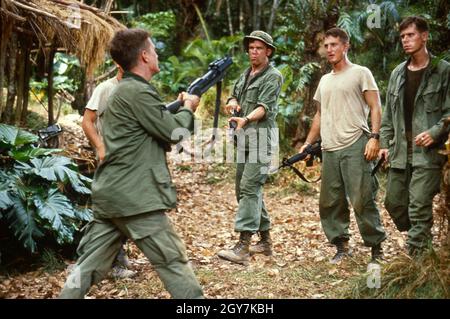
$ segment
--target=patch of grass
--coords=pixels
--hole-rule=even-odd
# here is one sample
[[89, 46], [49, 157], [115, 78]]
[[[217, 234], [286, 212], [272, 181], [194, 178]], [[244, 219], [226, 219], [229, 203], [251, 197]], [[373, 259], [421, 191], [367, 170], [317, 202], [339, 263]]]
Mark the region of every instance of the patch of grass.
[[438, 250], [430, 249], [420, 256], [416, 258], [411, 258], [406, 255], [402, 255], [393, 260], [381, 270], [381, 287], [377, 289], [367, 287], [367, 278], [368, 274], [364, 274], [355, 279], [350, 290], [342, 293], [342, 297], [351, 298], [429, 298], [450, 298], [449, 284], [450, 282], [450, 253], [448, 248], [442, 248]]

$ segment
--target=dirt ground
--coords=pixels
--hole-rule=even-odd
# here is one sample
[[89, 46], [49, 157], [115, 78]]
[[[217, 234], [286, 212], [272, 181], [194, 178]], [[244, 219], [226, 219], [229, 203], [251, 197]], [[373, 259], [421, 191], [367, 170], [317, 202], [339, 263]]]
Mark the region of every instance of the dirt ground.
[[[225, 247], [232, 247], [239, 236], [233, 231], [233, 223], [237, 205], [234, 193], [233, 164], [199, 164], [187, 162], [180, 164], [171, 164], [173, 178], [178, 190], [178, 207], [168, 214], [186, 245], [188, 256], [207, 298], [340, 298], [366, 272], [371, 248], [364, 247], [352, 212], [351, 232], [352, 236], [350, 243], [354, 251], [353, 256], [336, 265], [328, 263], [336, 249], [328, 243], [321, 227], [318, 209], [319, 184], [307, 184], [300, 182], [291, 172], [283, 171], [277, 178], [273, 178], [265, 185], [265, 202], [272, 219], [273, 226], [271, 231], [274, 245], [273, 257], [253, 256], [248, 266], [236, 265], [218, 258], [216, 253]], [[87, 298], [170, 298], [150, 263], [134, 244], [128, 242], [127, 247], [133, 270], [137, 271], [137, 276], [131, 279], [115, 280], [108, 278], [92, 288]], [[30, 271], [0, 273], [0, 298], [56, 298], [68, 274], [64, 269], [50, 271], [43, 265], [38, 265]], [[383, 245], [385, 260], [381, 266], [397, 255], [405, 253], [405, 235], [397, 231], [386, 211], [381, 209], [382, 221], [388, 236]], [[436, 244], [438, 244], [438, 221], [433, 229]], [[379, 196], [379, 208], [384, 194], [382, 187]], [[317, 174], [317, 167], [308, 169], [311, 174]], [[74, 260], [63, 260], [67, 266]]]

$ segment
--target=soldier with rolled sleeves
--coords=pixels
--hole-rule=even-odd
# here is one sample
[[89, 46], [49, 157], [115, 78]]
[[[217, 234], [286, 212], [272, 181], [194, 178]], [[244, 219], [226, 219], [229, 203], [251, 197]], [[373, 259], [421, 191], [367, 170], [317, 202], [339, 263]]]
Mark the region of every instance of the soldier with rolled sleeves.
[[[229, 261], [241, 264], [246, 264], [251, 253], [272, 254], [272, 241], [270, 235], [271, 222], [263, 200], [263, 186], [267, 178], [267, 170], [270, 163], [268, 159], [276, 146], [278, 138], [274, 134], [277, 128], [275, 119], [278, 111], [277, 102], [283, 81], [281, 73], [269, 63], [276, 49], [271, 36], [264, 31], [253, 31], [249, 36], [245, 36], [243, 42], [245, 50], [248, 54], [251, 66], [241, 75], [235, 84], [226, 106], [229, 112], [239, 112], [240, 116], [232, 116], [229, 121], [237, 123], [236, 132], [248, 137], [243, 143], [238, 142], [238, 154], [235, 187], [238, 209], [235, 219], [235, 231], [240, 234], [239, 241], [232, 249], [225, 249], [218, 252], [218, 256]], [[254, 246], [250, 246], [252, 235], [258, 232], [261, 240]], [[264, 158], [263, 153], [269, 157]], [[239, 154], [243, 154], [241, 159]]]
[[125, 29], [117, 32], [111, 42], [110, 51], [112, 58], [123, 68], [125, 72], [108, 102], [103, 121], [103, 137], [106, 148], [105, 158], [96, 171], [92, 187], [92, 198], [94, 218], [87, 226], [78, 248], [79, 258], [68, 279], [59, 298], [83, 298], [93, 284], [100, 282], [110, 269], [124, 238], [130, 238], [150, 261], [166, 288], [173, 298], [203, 298], [203, 292], [188, 261], [185, 247], [166, 215], [166, 211], [176, 206], [176, 192], [166, 162], [166, 151], [171, 143], [180, 142], [172, 137], [174, 129], [183, 128], [193, 131], [194, 118], [193, 114], [199, 103], [199, 97], [184, 93], [178, 98], [184, 102], [184, 106], [175, 114], [171, 114], [166, 108], [154, 86], [148, 82], [159, 71], [158, 60], [154, 45], [146, 31], [138, 29]]
[[382, 119], [381, 132], [381, 146], [380, 155], [389, 161], [389, 168], [385, 202], [385, 206], [392, 218], [399, 231], [408, 231], [407, 243], [410, 256], [418, 254], [431, 244], [431, 229], [433, 222], [432, 205], [433, 197], [439, 192], [440, 186], [441, 169], [445, 162], [445, 157], [437, 152], [444, 145], [449, 129], [444, 123], [446, 118], [450, 115], [450, 64], [431, 55], [427, 48], [427, 43], [429, 34], [427, 21], [419, 17], [407, 17], [400, 25], [400, 37], [403, 48], [409, 59], [396, 67], [391, 74], [386, 97], [386, 104]]

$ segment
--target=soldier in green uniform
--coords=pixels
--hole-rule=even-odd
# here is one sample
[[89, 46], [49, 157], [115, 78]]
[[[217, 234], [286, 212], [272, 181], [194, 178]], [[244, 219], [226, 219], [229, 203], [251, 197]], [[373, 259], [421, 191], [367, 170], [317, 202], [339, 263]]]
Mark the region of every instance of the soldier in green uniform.
[[184, 101], [184, 106], [175, 115], [168, 112], [157, 91], [148, 81], [159, 71], [158, 58], [153, 44], [146, 31], [137, 29], [128, 29], [117, 32], [111, 42], [110, 49], [111, 56], [125, 71], [123, 78], [117, 85], [108, 102], [108, 107], [104, 115], [103, 137], [106, 148], [105, 158], [96, 171], [92, 187], [92, 197], [94, 218], [87, 226], [83, 237], [78, 247], [79, 259], [71, 272], [61, 293], [59, 298], [83, 298], [92, 285], [102, 280], [109, 270], [120, 248], [123, 239], [127, 237], [131, 239], [150, 261], [167, 289], [173, 298], [203, 298], [203, 292], [189, 264], [184, 245], [171, 224], [165, 212], [176, 206], [176, 192], [166, 162], [166, 152], [170, 144], [178, 142], [178, 137], [171, 136], [174, 130], [181, 127], [193, 131], [194, 113], [199, 102], [199, 97], [183, 93], [178, 98]]
[[[322, 178], [319, 205], [321, 223], [328, 240], [337, 247], [336, 255], [330, 261], [333, 265], [352, 253], [348, 243], [350, 218], [349, 200], [353, 207], [358, 227], [365, 245], [371, 247], [372, 262], [382, 257], [381, 243], [386, 237], [375, 201], [377, 186], [376, 180], [371, 176], [372, 161], [377, 158], [379, 149], [379, 131], [381, 119], [381, 105], [377, 86], [371, 71], [367, 68], [350, 62], [347, 55], [350, 44], [348, 34], [340, 28], [332, 28], [325, 33], [324, 45], [327, 53], [327, 59], [332, 67], [332, 71], [322, 76], [313, 99], [317, 102], [317, 111], [305, 143], [300, 150], [301, 153], [309, 144], [313, 144], [320, 136], [322, 140]], [[369, 111], [371, 116], [371, 129], [367, 122]]]
[[445, 156], [439, 154], [438, 149], [443, 147], [449, 130], [444, 124], [445, 118], [450, 115], [450, 64], [431, 55], [428, 51], [426, 46], [429, 34], [427, 21], [419, 17], [408, 17], [400, 25], [400, 36], [404, 51], [410, 58], [396, 67], [391, 75], [387, 91], [386, 104], [383, 116], [381, 130], [381, 146], [380, 155], [389, 161], [390, 166], [388, 176], [385, 205], [399, 231], [408, 231], [408, 250], [411, 255], [421, 252], [427, 245], [431, 244], [431, 229], [433, 222], [432, 205], [433, 197], [439, 192], [440, 184], [441, 168], [445, 162]]
[[[235, 184], [238, 209], [235, 220], [235, 231], [240, 233], [239, 241], [233, 248], [219, 251], [217, 256], [236, 263], [247, 264], [250, 253], [262, 253], [266, 255], [272, 255], [272, 243], [269, 232], [271, 224], [263, 199], [263, 186], [267, 178], [267, 171], [270, 163], [270, 159], [278, 140], [275, 120], [278, 110], [277, 102], [283, 81], [281, 73], [268, 62], [276, 50], [271, 36], [264, 31], [254, 31], [248, 36], [244, 37], [244, 46], [249, 57], [251, 66], [243, 73], [235, 84], [231, 96], [228, 100], [226, 107], [229, 112], [239, 112], [242, 116], [234, 116], [229, 119], [237, 124], [236, 131], [238, 135], [238, 145], [237, 167]], [[261, 239], [255, 246], [250, 246], [251, 236], [258, 231]]]

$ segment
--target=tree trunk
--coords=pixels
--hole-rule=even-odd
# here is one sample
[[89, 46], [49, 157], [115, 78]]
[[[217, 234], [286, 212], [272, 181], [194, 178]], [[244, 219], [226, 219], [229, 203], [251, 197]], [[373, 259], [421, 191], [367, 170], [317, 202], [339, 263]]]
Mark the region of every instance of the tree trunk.
[[258, 6], [258, 1], [254, 1], [253, 4], [252, 17], [253, 15], [253, 30], [255, 30], [259, 29], [258, 24], [258, 16], [257, 18], [258, 12], [257, 8]]
[[269, 33], [272, 33], [273, 26], [275, 21], [276, 15], [277, 10], [280, 3], [280, 0], [273, 0], [273, 3], [270, 17], [268, 25], [267, 30]]
[[2, 116], [2, 122], [12, 124], [13, 120], [14, 105], [16, 97], [16, 71], [17, 37], [16, 33], [12, 33], [11, 40], [9, 43], [9, 56], [7, 66], [8, 64], [8, 90], [7, 95], [6, 106], [4, 112]]
[[[6, 55], [8, 47], [9, 39], [12, 33], [13, 24], [9, 21], [4, 16], [0, 15], [0, 39], [1, 37], [0, 46], [0, 118], [4, 117], [3, 116], [5, 102], [4, 104], [4, 93], [5, 77]], [[1, 7], [4, 7], [4, 1], [1, 2]]]
[[29, 41], [24, 49], [25, 53], [24, 54], [24, 65], [25, 63], [24, 70], [24, 90], [23, 103], [21, 112], [20, 121], [20, 122], [25, 124], [28, 113], [29, 94], [30, 88], [31, 70], [31, 66], [30, 55], [31, 49], [29, 45], [31, 45], [31, 41]]
[[231, 36], [234, 35], [232, 20], [230, 5], [229, 0], [226, 0], [226, 7], [228, 19], [228, 22], [230, 34]]
[[239, 29], [241, 33], [244, 33], [245, 28], [244, 15], [244, 1], [240, 1], [239, 4]]
[[16, 77], [17, 81], [16, 83], [17, 89], [17, 97], [15, 113], [14, 117], [14, 121], [16, 125], [20, 125], [20, 118], [22, 111], [23, 106], [24, 86], [24, 81], [25, 63], [24, 58], [25, 60], [25, 54], [24, 49], [22, 46], [17, 52], [17, 58], [18, 64], [16, 70], [17, 68], [17, 73]]
[[54, 105], [53, 100], [54, 96], [53, 79], [53, 62], [56, 51], [56, 47], [52, 46], [49, 53], [47, 63], [47, 74], [48, 84], [47, 88], [48, 106], [48, 124], [49, 126], [54, 124]]

